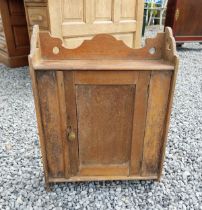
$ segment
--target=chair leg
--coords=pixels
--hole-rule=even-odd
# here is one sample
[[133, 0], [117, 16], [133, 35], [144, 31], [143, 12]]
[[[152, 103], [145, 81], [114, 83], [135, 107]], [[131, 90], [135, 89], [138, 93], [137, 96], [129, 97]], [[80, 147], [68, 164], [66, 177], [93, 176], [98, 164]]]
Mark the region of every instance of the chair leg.
[[149, 26], [151, 23], [152, 17], [153, 15], [153, 11], [151, 11], [148, 24]]
[[148, 25], [148, 17], [149, 13], [148, 8], [146, 14], [146, 19], [145, 24]]
[[160, 11], [160, 21], [159, 26], [160, 24], [159, 28], [161, 28], [162, 24], [162, 20], [163, 16], [162, 18], [163, 14], [163, 11]]

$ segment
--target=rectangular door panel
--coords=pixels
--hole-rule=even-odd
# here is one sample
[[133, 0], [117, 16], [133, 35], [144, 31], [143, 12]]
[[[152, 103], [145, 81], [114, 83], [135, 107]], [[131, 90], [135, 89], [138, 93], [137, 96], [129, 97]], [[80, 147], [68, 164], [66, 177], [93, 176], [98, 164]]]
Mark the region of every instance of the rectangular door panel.
[[121, 86], [113, 85], [115, 86], [97, 85], [78, 85], [76, 90], [77, 98], [77, 116], [78, 122], [79, 156], [81, 165], [101, 164], [123, 164], [129, 162], [132, 127], [133, 111], [134, 98], [135, 90], [134, 86], [127, 86], [125, 85]]
[[64, 0], [63, 3], [63, 7], [62, 5], [63, 11], [62, 10], [63, 16], [63, 22], [70, 23], [70, 24], [77, 23], [81, 23], [85, 21], [84, 16], [84, 5], [85, 1], [83, 0]]
[[120, 19], [123, 20], [134, 20], [136, 19], [135, 14], [136, 16], [136, 1], [134, 0], [121, 0], [121, 12]]
[[112, 21], [112, 17], [113, 1], [111, 0], [95, 0], [95, 21], [99, 22], [100, 21]]

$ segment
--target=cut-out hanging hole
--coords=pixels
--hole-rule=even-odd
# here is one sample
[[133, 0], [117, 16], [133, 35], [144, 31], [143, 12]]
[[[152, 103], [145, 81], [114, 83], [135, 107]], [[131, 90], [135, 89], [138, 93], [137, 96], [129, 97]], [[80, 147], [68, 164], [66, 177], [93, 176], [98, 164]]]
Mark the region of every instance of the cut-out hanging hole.
[[168, 50], [171, 50], [171, 44], [168, 44], [167, 47]]
[[58, 47], [53, 47], [53, 54], [55, 54], [55, 55], [59, 53], [59, 51], [60, 51]]
[[149, 52], [151, 55], [155, 54], [156, 50], [156, 48], [152, 47], [154, 48], [150, 48], [149, 51]]

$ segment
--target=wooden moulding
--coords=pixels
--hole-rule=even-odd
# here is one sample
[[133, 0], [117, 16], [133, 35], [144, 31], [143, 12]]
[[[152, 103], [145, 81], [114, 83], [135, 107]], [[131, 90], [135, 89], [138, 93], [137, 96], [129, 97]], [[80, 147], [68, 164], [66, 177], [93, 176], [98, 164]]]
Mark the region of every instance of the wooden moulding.
[[131, 70], [135, 68], [137, 70], [174, 70], [174, 65], [177, 57], [175, 43], [171, 30], [168, 26], [165, 31], [166, 32], [158, 33], [156, 38], [148, 38], [145, 42], [145, 47], [138, 49], [133, 49], [126, 46], [123, 41], [119, 40], [110, 35], [106, 34], [97, 35], [91, 40], [85, 40], [78, 48], [70, 49], [65, 48], [61, 39], [59, 38], [52, 37], [49, 32], [39, 32], [39, 27], [35, 24], [31, 41], [31, 48], [30, 59], [35, 69], [52, 69], [52, 66], [59, 69], [66, 70], [80, 69], [81, 70], [94, 70], [98, 69], [107, 70]]
[[[84, 41], [78, 48], [68, 49], [64, 47], [61, 39], [53, 37], [47, 32], [39, 32], [39, 26], [34, 26], [31, 42], [31, 51], [29, 57], [30, 71], [32, 82], [43, 163], [46, 183], [57, 182], [103, 180], [131, 180], [160, 179], [164, 162], [165, 150], [174, 91], [179, 61], [176, 51], [175, 41], [170, 28], [166, 28], [165, 32], [160, 33], [154, 38], [147, 39], [143, 48], [133, 49], [126, 46], [123, 41], [117, 40], [112, 36], [104, 34], [97, 35], [91, 40]], [[98, 155], [95, 148], [88, 147], [88, 152], [84, 152], [85, 144], [90, 145], [92, 140], [85, 136], [89, 126], [96, 127], [90, 135], [94, 139], [102, 139], [103, 143], [108, 135], [97, 133], [97, 128], [105, 128], [106, 133], [110, 133], [114, 129], [113, 138], [109, 139], [115, 147], [103, 156]], [[96, 112], [92, 113], [87, 111], [98, 106], [101, 111], [103, 99], [105, 103], [105, 109], [112, 105], [114, 111], [108, 110], [114, 121], [115, 128], [105, 127], [103, 121], [99, 119], [100, 113]], [[67, 134], [70, 130], [75, 132], [76, 140], [72, 142], [68, 140]], [[123, 114], [122, 121], [115, 117], [117, 112]], [[92, 166], [90, 160], [96, 153], [98, 161], [93, 158]], [[100, 118], [107, 119], [105, 110]], [[98, 122], [91, 124], [95, 117]], [[109, 148], [104, 147], [100, 151], [105, 151]], [[114, 151], [117, 158], [111, 157]], [[124, 138], [123, 133], [120, 129], [124, 129]], [[77, 139], [83, 139], [82, 143]], [[117, 104], [112, 102], [116, 100]]]

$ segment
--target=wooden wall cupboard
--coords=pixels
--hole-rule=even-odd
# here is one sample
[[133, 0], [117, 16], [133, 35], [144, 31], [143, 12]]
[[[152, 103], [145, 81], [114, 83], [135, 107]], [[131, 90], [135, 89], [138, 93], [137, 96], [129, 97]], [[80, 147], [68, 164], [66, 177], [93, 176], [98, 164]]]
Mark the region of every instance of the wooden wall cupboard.
[[188, 0], [169, 0], [168, 2], [167, 9], [165, 25], [165, 27], [170, 26], [173, 30], [174, 36], [177, 43], [180, 43], [193, 41], [202, 42], [202, 29], [201, 25], [202, 19], [202, 0], [196, 0], [192, 1]]
[[116, 40], [112, 35], [97, 35], [92, 40], [84, 41], [80, 47], [73, 49], [64, 48], [60, 39], [51, 37], [47, 32], [39, 32], [36, 25], [32, 38], [31, 51], [29, 58], [33, 89], [42, 154], [45, 173], [46, 183], [73, 181], [98, 180], [155, 179], [159, 179], [161, 174], [167, 134], [178, 63], [178, 58], [176, 54], [174, 41], [171, 30], [167, 28], [165, 33], [161, 33], [154, 39], [147, 39], [145, 48], [137, 49], [128, 48], [122, 41]]
[[122, 40], [130, 47], [140, 47], [141, 41], [141, 33], [142, 29], [143, 17], [144, 0], [85, 0], [49, 0], [48, 5], [50, 16], [50, 30], [52, 35], [59, 37], [63, 39], [65, 44], [69, 48], [73, 48], [77, 47], [86, 39], [91, 39], [94, 35], [98, 34], [105, 33], [111, 34], [117, 38]]
[[30, 47], [26, 21], [24, 5], [22, 0], [0, 0], [0, 62], [2, 62], [11, 67], [13, 67], [24, 66], [28, 64], [28, 59], [29, 49]]

